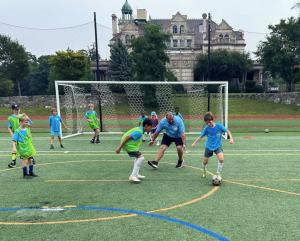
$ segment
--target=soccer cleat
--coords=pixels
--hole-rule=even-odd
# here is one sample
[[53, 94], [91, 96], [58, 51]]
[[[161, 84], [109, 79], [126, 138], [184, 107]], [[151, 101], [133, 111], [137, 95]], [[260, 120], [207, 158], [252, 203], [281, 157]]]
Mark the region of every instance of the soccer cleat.
[[60, 147], [63, 148], [65, 147], [61, 144]]
[[91, 139], [90, 143], [94, 144], [95, 142], [95, 140], [93, 139]]
[[98, 138], [95, 142], [96, 144], [100, 144], [101, 142]]
[[146, 177], [142, 175], [137, 174], [139, 175], [137, 176], [139, 180], [140, 179], [145, 179]]
[[183, 166], [183, 164], [184, 160], [178, 160], [177, 165], [176, 164], [175, 168], [182, 168]]
[[152, 168], [157, 169], [158, 167], [158, 162], [156, 161], [148, 161], [148, 166], [149, 164]]
[[29, 176], [32, 177], [38, 177], [38, 175], [32, 172], [33, 173], [29, 173]]
[[7, 165], [9, 166], [7, 167], [11, 168], [15, 168], [16, 166], [16, 161], [13, 161]]
[[205, 178], [206, 176], [206, 169], [203, 169], [203, 172], [202, 177]]
[[52, 143], [50, 146], [50, 149], [54, 149], [54, 145]]
[[137, 178], [139, 177], [134, 176], [130, 176], [129, 179], [130, 182], [135, 183], [140, 183], [141, 181], [141, 180]]

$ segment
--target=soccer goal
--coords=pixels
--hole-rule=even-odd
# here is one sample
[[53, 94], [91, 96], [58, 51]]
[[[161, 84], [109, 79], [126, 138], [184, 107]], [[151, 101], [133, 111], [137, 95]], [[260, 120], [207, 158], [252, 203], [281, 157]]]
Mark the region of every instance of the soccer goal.
[[58, 113], [65, 122], [68, 128], [64, 134], [64, 138], [92, 132], [88, 128], [87, 122], [84, 119], [85, 112], [88, 111], [88, 104], [92, 102], [99, 117], [101, 132], [114, 133], [120, 133], [138, 125], [138, 119], [139, 115], [144, 114], [150, 117], [150, 112], [155, 111], [160, 119], [164, 117], [168, 111], [174, 112], [176, 106], [183, 117], [187, 133], [199, 133], [203, 126], [203, 115], [208, 111], [213, 112], [216, 117], [216, 121], [228, 128], [228, 82], [128, 82], [106, 81], [55, 81], [56, 98]]

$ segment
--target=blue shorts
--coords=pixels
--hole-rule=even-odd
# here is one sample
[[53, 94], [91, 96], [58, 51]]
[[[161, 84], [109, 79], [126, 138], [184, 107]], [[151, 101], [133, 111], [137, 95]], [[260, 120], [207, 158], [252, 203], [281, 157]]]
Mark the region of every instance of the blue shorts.
[[162, 140], [161, 145], [167, 145], [169, 147], [172, 142], [174, 142], [176, 146], [182, 146], [183, 144], [182, 139], [181, 137], [177, 138], [171, 137], [164, 133], [163, 136]]
[[52, 136], [58, 136], [56, 137], [60, 136], [61, 136], [61, 135], [60, 131], [51, 131], [50, 134]]
[[210, 150], [206, 148], [205, 149], [204, 157], [207, 157], [208, 158], [212, 156], [214, 152], [216, 155], [223, 152], [223, 149], [220, 147], [218, 148], [215, 150]]

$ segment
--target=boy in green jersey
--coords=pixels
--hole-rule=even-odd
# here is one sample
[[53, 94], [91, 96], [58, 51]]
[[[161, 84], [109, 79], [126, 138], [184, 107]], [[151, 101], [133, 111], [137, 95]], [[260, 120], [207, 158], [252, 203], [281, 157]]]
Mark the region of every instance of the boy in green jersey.
[[20, 156], [22, 160], [23, 177], [28, 178], [37, 177], [37, 176], [33, 171], [33, 162], [32, 164], [33, 157], [36, 153], [36, 151], [32, 143], [32, 139], [29, 127], [30, 126], [29, 121], [30, 121], [28, 117], [26, 114], [22, 114], [19, 118], [20, 124], [19, 128], [14, 132], [12, 139], [12, 152], [14, 153], [18, 153]]
[[129, 178], [130, 181], [134, 183], [140, 183], [141, 179], [145, 178], [145, 176], [139, 175], [139, 170], [144, 159], [144, 157], [140, 151], [139, 151], [141, 143], [142, 143], [142, 137], [144, 132], [150, 132], [152, 128], [152, 123], [151, 119], [147, 118], [143, 121], [143, 122], [142, 126], [133, 128], [132, 129], [128, 131], [122, 136], [120, 145], [119, 145], [115, 151], [118, 155], [119, 154], [122, 148], [128, 153], [129, 157], [134, 157], [134, 166], [131, 174]]
[[[19, 112], [20, 114], [20, 109], [19, 105], [16, 104], [12, 104], [11, 109], [12, 109], [12, 113], [8, 118], [8, 131], [12, 138], [14, 133], [19, 127], [20, 125], [19, 116], [20, 118]], [[8, 165], [9, 168], [13, 168], [16, 167], [16, 161], [17, 153], [12, 153], [12, 156], [11, 161]], [[29, 128], [32, 124], [32, 121], [28, 118], [28, 126]], [[30, 132], [30, 129], [27, 130]]]
[[97, 118], [97, 114], [95, 110], [94, 112], [94, 103], [93, 105], [92, 103], [88, 105], [89, 109], [85, 114], [84, 117], [86, 121], [87, 121], [90, 128], [94, 131], [94, 135], [90, 142], [93, 144], [95, 143], [98, 144], [102, 142], [99, 140], [100, 128], [99, 119]]

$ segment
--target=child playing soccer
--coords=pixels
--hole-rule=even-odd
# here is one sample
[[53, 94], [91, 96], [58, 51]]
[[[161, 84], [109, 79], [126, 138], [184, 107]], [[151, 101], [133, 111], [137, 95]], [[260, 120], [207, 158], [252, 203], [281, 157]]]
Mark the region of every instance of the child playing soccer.
[[[159, 122], [157, 115], [155, 111], [152, 111], [151, 114], [151, 119], [153, 127], [152, 127], [150, 135], [150, 140], [152, 140], [152, 137], [156, 130]], [[157, 146], [159, 146], [159, 143], [160, 145], [158, 138], [156, 141]]]
[[66, 129], [66, 127], [61, 118], [58, 114], [56, 108], [52, 108], [51, 113], [53, 114], [49, 116], [50, 134], [51, 135], [50, 142], [50, 149], [54, 149], [54, 144], [53, 146], [54, 140], [54, 138], [56, 135], [59, 141], [60, 145], [61, 148], [65, 148], [64, 147], [62, 143], [61, 134], [61, 123]]
[[85, 120], [89, 123], [89, 127], [94, 131], [94, 135], [90, 142], [93, 144], [95, 143], [98, 144], [102, 142], [99, 140], [100, 128], [99, 119], [97, 118], [97, 114], [95, 110], [94, 112], [94, 103], [93, 105], [92, 103], [88, 105], [89, 109], [85, 114], [84, 116]]
[[[147, 115], [144, 115], [146, 114], [142, 111], [140, 114], [140, 116], [138, 118], [138, 126], [142, 127], [143, 123], [143, 122], [147, 117], [148, 119]], [[148, 133], [143, 133], [142, 141], [145, 142], [147, 138], [146, 134]]]
[[222, 133], [227, 133], [229, 137], [229, 141], [232, 145], [234, 142], [231, 132], [227, 129], [221, 124], [217, 123], [214, 122], [214, 117], [212, 113], [211, 112], [207, 112], [204, 117], [204, 121], [206, 125], [201, 132], [199, 137], [196, 139], [192, 145], [193, 149], [196, 145], [196, 144], [206, 136], [207, 136], [207, 140], [205, 146], [205, 150], [203, 162], [203, 177], [206, 177], [207, 166], [209, 159], [213, 154], [214, 152], [216, 155], [218, 160], [217, 175], [220, 176], [223, 168], [224, 162], [224, 155], [222, 147]]
[[[8, 131], [11, 137], [13, 137], [14, 132], [19, 128], [20, 124], [19, 118], [19, 114], [20, 110], [19, 105], [15, 104], [12, 104], [11, 109], [12, 109], [12, 113], [8, 118]], [[17, 153], [13, 151], [11, 161], [8, 165], [9, 168], [13, 168], [16, 167], [16, 161]], [[30, 126], [32, 125], [32, 121], [28, 118], [28, 126]], [[30, 131], [30, 129], [27, 130]]]
[[29, 118], [25, 115], [27, 114], [22, 114], [19, 119], [20, 123], [20, 127], [14, 132], [12, 139], [12, 152], [14, 153], [18, 153], [20, 156], [22, 160], [23, 177], [28, 178], [37, 177], [37, 176], [33, 171], [33, 162], [32, 164], [33, 157], [36, 153], [36, 151], [32, 143], [32, 139], [31, 134], [28, 127], [29, 127]]
[[152, 127], [152, 123], [151, 119], [146, 118], [143, 122], [142, 127], [139, 127], [133, 128], [125, 133], [122, 137], [120, 145], [119, 145], [115, 151], [118, 155], [119, 154], [122, 148], [128, 153], [129, 157], [134, 157], [134, 166], [131, 174], [129, 178], [130, 181], [134, 183], [140, 183], [142, 178], [143, 179], [145, 178], [145, 176], [139, 175], [139, 171], [143, 160], [144, 160], [144, 157], [140, 151], [139, 151], [142, 140], [143, 133], [151, 131]]

